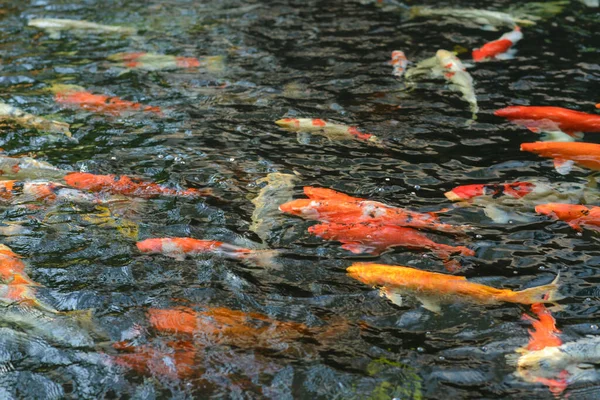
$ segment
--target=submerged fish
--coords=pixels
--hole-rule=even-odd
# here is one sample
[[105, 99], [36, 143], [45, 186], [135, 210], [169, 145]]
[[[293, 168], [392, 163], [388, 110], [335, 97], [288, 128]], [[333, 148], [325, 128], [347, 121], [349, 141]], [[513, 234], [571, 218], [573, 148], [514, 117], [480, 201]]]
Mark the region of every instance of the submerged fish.
[[97, 175], [89, 173], [74, 172], [67, 174], [64, 178], [66, 184], [77, 189], [103, 193], [118, 194], [135, 197], [148, 198], [163, 196], [183, 197], [194, 198], [204, 197], [212, 195], [212, 190], [208, 189], [196, 189], [192, 188], [183, 190], [174, 189], [140, 179], [126, 176], [108, 175]]
[[119, 26], [104, 25], [82, 20], [59, 19], [51, 18], [46, 18], [44, 19], [33, 19], [29, 20], [28, 25], [47, 31], [53, 38], [58, 37], [58, 33], [61, 31], [81, 31], [99, 33], [117, 33], [121, 34], [132, 35], [138, 31], [135, 28]]
[[36, 296], [34, 286], [27, 280], [23, 281], [19, 279], [8, 284], [0, 284], [0, 302], [5, 304], [31, 307], [54, 314], [60, 313], [54, 308], [40, 301]]
[[62, 122], [47, 119], [31, 114], [25, 112], [15, 107], [5, 103], [0, 102], [0, 121], [4, 120], [13, 121], [26, 128], [39, 130], [45, 132], [63, 134], [69, 137], [73, 136], [69, 130], [69, 124]]
[[264, 242], [268, 242], [272, 237], [274, 231], [282, 225], [282, 217], [279, 211], [279, 204], [288, 202], [292, 199], [294, 186], [297, 179], [296, 175], [275, 172], [269, 174], [264, 178], [257, 181], [258, 184], [265, 184], [260, 190], [258, 194], [252, 201], [255, 207], [251, 218], [252, 223], [249, 229], [257, 234]]
[[[554, 132], [564, 133], [572, 137], [581, 137], [584, 132], [600, 132], [600, 115], [581, 112], [560, 107], [542, 106], [511, 106], [494, 111], [494, 115], [506, 118], [517, 124], [525, 127], [534, 133], [543, 132], [550, 133], [551, 139]], [[571, 141], [574, 139], [566, 137], [560, 141]]]
[[477, 9], [471, 8], [465, 9], [443, 8], [433, 8], [416, 6], [410, 8], [410, 18], [421, 17], [427, 18], [432, 17], [440, 17], [458, 21], [460, 23], [470, 25], [474, 24], [492, 30], [496, 30], [496, 27], [505, 26], [510, 28], [514, 28], [518, 26], [532, 26], [536, 24], [534, 21], [522, 18], [517, 18], [512, 15], [503, 12]]
[[523, 38], [523, 35], [519, 27], [515, 27], [513, 31], [504, 34], [497, 40], [487, 43], [480, 48], [474, 49], [472, 53], [473, 61], [478, 62], [490, 59], [511, 59], [517, 51], [510, 48]]
[[69, 171], [59, 169], [48, 163], [34, 159], [30, 157], [12, 157], [0, 155], [0, 175], [3, 178], [18, 179], [62, 179]]
[[275, 121], [276, 124], [283, 128], [291, 131], [310, 132], [310, 133], [324, 136], [332, 140], [356, 140], [356, 139], [370, 143], [378, 143], [381, 141], [374, 135], [359, 131], [356, 127], [332, 123], [321, 119], [299, 118], [286, 118]]
[[461, 92], [464, 100], [470, 104], [470, 108], [474, 116], [476, 115], [479, 110], [473, 84], [473, 79], [459, 59], [451, 52], [444, 50], [438, 50], [436, 53], [436, 57], [443, 70], [443, 76], [451, 83], [450, 87], [454, 90]]
[[22, 258], [16, 254], [6, 245], [0, 244], [0, 279], [7, 284], [23, 284], [37, 286], [38, 284], [31, 280], [27, 275], [25, 271], [26, 265], [20, 258]]
[[465, 185], [456, 187], [450, 191], [443, 194], [451, 201], [460, 201], [469, 200], [475, 197], [488, 196], [495, 198], [502, 196], [509, 196], [515, 198], [521, 198], [531, 193], [536, 187], [536, 185], [530, 182], [512, 182], [514, 183], [496, 184], [479, 184]]
[[438, 257], [448, 263], [447, 267], [454, 270], [458, 265], [450, 260], [453, 255], [474, 256], [476, 252], [464, 246], [451, 246], [435, 242], [422, 233], [413, 229], [389, 225], [379, 225], [367, 223], [340, 224], [334, 223], [316, 225], [309, 227], [308, 231], [312, 234], [327, 240], [334, 240], [343, 243], [342, 248], [356, 254], [367, 253], [377, 255], [388, 248], [397, 247], [419, 250], [430, 250]]
[[483, 304], [494, 304], [505, 302], [524, 304], [547, 303], [552, 303], [561, 298], [558, 294], [558, 276], [551, 284], [527, 289], [518, 292], [507, 289], [500, 289], [468, 281], [462, 276], [454, 276], [420, 270], [408, 267], [366, 263], [355, 263], [347, 269], [349, 276], [369, 285], [382, 287], [384, 295], [393, 302], [401, 304], [400, 294], [407, 293], [414, 295], [423, 305], [423, 307], [433, 312], [439, 313], [441, 309], [439, 304], [456, 302], [458, 300]]
[[408, 65], [408, 61], [403, 51], [396, 50], [392, 52], [392, 58], [390, 63], [393, 67], [393, 75], [399, 78], [403, 75]]
[[600, 231], [600, 207], [581, 205], [558, 203], [549, 203], [547, 204], [539, 205], [535, 207], [536, 212], [545, 215], [551, 216], [565, 222], [574, 229], [580, 231], [584, 228], [587, 228]]
[[0, 181], [0, 203], [16, 204], [41, 201], [51, 203], [59, 201], [94, 204], [104, 202], [103, 198], [77, 190], [56, 182], [41, 180], [25, 181], [7, 180], [5, 181]]
[[523, 143], [520, 147], [521, 151], [526, 151], [531, 152], [543, 157], [553, 158], [555, 168], [558, 173], [565, 175], [569, 173], [575, 163], [590, 169], [596, 170], [600, 170], [600, 144], [573, 142], [536, 142], [532, 143]]
[[421, 213], [387, 205], [383, 203], [357, 198], [329, 189], [305, 187], [304, 192], [310, 199], [298, 199], [280, 205], [279, 208], [282, 212], [302, 217], [306, 219], [324, 222], [346, 223], [346, 224], [362, 222], [380, 225], [394, 225], [453, 233], [464, 233], [468, 228], [441, 223], [435, 213]]
[[162, 114], [161, 108], [154, 106], [150, 106], [135, 102], [124, 100], [118, 97], [113, 97], [105, 95], [96, 94], [86, 91], [82, 88], [69, 85], [56, 85], [51, 89], [55, 94], [54, 98], [57, 103], [69, 106], [73, 106], [94, 112], [103, 113], [116, 116], [127, 112], [138, 111], [151, 112], [157, 114]]
[[222, 70], [222, 65], [223, 57], [219, 56], [204, 57], [200, 58], [190, 57], [185, 57], [143, 52], [134, 52], [132, 53], [119, 53], [109, 56], [108, 60], [118, 63], [121, 66], [130, 69], [136, 69], [149, 71], [181, 69], [186, 68], [197, 68], [203, 66], [208, 67], [209, 69], [217, 67]]

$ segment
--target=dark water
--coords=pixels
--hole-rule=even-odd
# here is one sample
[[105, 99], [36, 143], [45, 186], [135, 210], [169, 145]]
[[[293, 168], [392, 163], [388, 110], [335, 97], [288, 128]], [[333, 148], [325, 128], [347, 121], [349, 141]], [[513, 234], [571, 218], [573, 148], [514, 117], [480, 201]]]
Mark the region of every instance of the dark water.
[[[0, 318], [0, 398], [320, 398], [324, 399], [517, 398], [552, 398], [546, 386], [521, 381], [505, 358], [527, 342], [529, 325], [520, 318], [527, 308], [517, 305], [486, 306], [463, 304], [444, 305], [442, 315], [432, 314], [410, 298], [401, 308], [380, 297], [376, 291], [346, 276], [345, 269], [356, 257], [305, 232], [310, 223], [291, 217], [263, 244], [286, 251], [279, 268], [267, 269], [210, 256], [177, 261], [167, 257], [140, 255], [134, 245], [138, 238], [181, 236], [221, 240], [249, 247], [261, 241], [249, 228], [260, 179], [270, 172], [298, 173], [296, 195], [301, 198], [302, 186], [320, 186], [414, 210], [429, 211], [450, 205], [442, 193], [461, 184], [534, 179], [581, 183], [590, 172], [579, 168], [566, 177], [556, 174], [549, 161], [519, 151], [519, 143], [538, 140], [538, 135], [494, 117], [493, 110], [512, 104], [555, 105], [591, 112], [600, 100], [599, 13], [574, 1], [559, 15], [525, 30], [515, 60], [484, 63], [471, 68], [481, 111], [473, 124], [467, 104], [440, 82], [423, 83], [411, 91], [391, 75], [390, 51], [403, 50], [411, 61], [431, 57], [437, 49], [474, 48], [502, 34], [434, 20], [404, 20], [399, 12], [356, 1], [275, 1], [251, 3], [236, 1], [3, 1], [0, 10], [0, 100], [39, 115], [49, 116], [71, 123], [74, 141], [23, 129], [3, 129], [0, 145], [8, 155], [32, 154], [61, 168], [105, 174], [128, 174], [171, 185], [213, 188], [222, 200], [157, 199], [133, 202], [115, 211], [58, 204], [35, 209], [16, 205], [2, 206], [2, 222], [24, 224], [29, 233], [1, 238], [27, 261], [31, 278], [43, 285], [38, 296], [61, 311], [93, 309], [92, 324], [79, 324], [67, 314], [32, 329]], [[493, 286], [517, 289], [549, 283], [560, 270], [563, 310], [554, 314], [566, 341], [597, 333], [600, 310], [598, 237], [585, 231], [581, 236], [564, 224], [528, 213], [526, 222], [495, 224], [477, 208], [459, 208], [447, 214], [445, 222], [474, 225], [475, 231], [461, 243], [477, 251], [466, 263], [465, 276]], [[275, 320], [302, 323], [321, 333], [335, 321], [344, 321], [335, 340], [312, 337], [273, 341], [272, 346], [248, 346], [200, 340], [193, 363], [198, 372], [191, 378], [179, 379], [131, 370], [111, 360], [119, 352], [110, 345], [139, 334], [138, 343], [159, 349], [172, 338], [148, 330], [148, 308], [223, 306], [247, 312], [260, 312]], [[47, 88], [56, 83], [76, 84], [89, 90], [164, 108], [163, 117], [140, 113], [118, 118], [56, 105]], [[296, 134], [279, 129], [273, 122], [283, 117], [325, 118], [360, 127], [384, 140], [383, 148], [313, 136], [299, 142]], [[183, 56], [224, 56], [223, 68], [164, 71], [129, 71], [110, 65], [105, 58], [113, 53], [142, 51]], [[139, 28], [137, 36], [64, 33], [58, 39], [26, 24], [30, 18], [70, 18]], [[424, 253], [396, 250], [370, 260], [443, 272], [442, 262]], [[597, 398], [599, 378], [569, 387], [572, 398]], [[511, 1], [456, 2], [431, 5], [504, 9]], [[599, 141], [590, 133], [585, 140]]]

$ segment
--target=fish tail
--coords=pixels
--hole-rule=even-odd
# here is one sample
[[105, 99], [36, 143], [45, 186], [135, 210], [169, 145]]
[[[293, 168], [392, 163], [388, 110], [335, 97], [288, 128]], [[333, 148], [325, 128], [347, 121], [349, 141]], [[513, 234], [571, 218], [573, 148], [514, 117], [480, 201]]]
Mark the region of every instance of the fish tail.
[[[244, 261], [253, 265], [261, 267], [268, 268], [276, 266], [274, 259], [279, 253], [278, 251], [274, 250], [250, 250], [248, 251], [240, 251], [234, 254], [233, 256]], [[247, 250], [246, 248], [241, 250]]]
[[518, 292], [514, 292], [513, 302], [524, 304], [547, 303], [553, 303], [564, 298], [558, 291], [559, 287], [558, 281], [561, 274], [557, 274], [556, 278], [549, 284], [523, 290]]

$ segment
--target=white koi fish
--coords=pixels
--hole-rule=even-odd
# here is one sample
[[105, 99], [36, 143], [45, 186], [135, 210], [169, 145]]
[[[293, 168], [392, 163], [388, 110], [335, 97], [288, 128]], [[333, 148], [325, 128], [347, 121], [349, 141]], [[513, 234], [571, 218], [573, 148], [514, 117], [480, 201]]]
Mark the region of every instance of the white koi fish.
[[129, 27], [106, 25], [99, 24], [83, 20], [58, 19], [52, 18], [47, 18], [43, 19], [33, 19], [29, 20], [28, 25], [44, 30], [49, 33], [51, 38], [60, 38], [60, 31], [81, 31], [99, 33], [116, 33], [120, 34], [133, 35], [137, 33], [137, 29]]
[[437, 50], [436, 57], [443, 71], [443, 76], [451, 83], [450, 87], [454, 90], [459, 91], [463, 94], [463, 99], [469, 103], [474, 117], [479, 110], [473, 84], [473, 80], [470, 74], [467, 72], [465, 67], [459, 59], [452, 53], [446, 50]]
[[69, 124], [53, 120], [49, 120], [32, 114], [27, 113], [15, 107], [5, 103], [0, 102], [0, 120], [4, 120], [13, 121], [24, 127], [46, 132], [63, 134], [71, 138], [71, 133], [69, 130]]

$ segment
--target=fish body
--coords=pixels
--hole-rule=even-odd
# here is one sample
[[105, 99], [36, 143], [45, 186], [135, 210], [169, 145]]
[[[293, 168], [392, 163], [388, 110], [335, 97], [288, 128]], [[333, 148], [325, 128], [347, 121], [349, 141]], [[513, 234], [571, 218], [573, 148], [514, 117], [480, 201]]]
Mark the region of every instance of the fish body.
[[126, 112], [137, 111], [151, 112], [157, 114], [162, 114], [161, 108], [154, 106], [150, 106], [135, 102], [124, 100], [118, 97], [113, 97], [105, 95], [95, 94], [86, 91], [70, 90], [64, 91], [57, 91], [54, 98], [57, 103], [69, 106], [74, 106], [94, 112], [103, 113], [116, 116]]
[[523, 35], [520, 28], [516, 27], [513, 31], [504, 34], [497, 40], [487, 43], [480, 48], [474, 49], [472, 53], [473, 61], [478, 62], [488, 59], [505, 59], [512, 58], [515, 52], [510, 50], [515, 44], [523, 38]]
[[451, 83], [453, 89], [461, 92], [464, 100], [470, 104], [470, 108], [474, 116], [479, 110], [478, 105], [473, 84], [473, 79], [459, 59], [452, 53], [446, 50], [438, 50], [436, 53], [436, 57], [442, 70], [442, 73], [446, 80]]
[[555, 167], [558, 172], [562, 174], [566, 174], [570, 172], [573, 163], [576, 163], [587, 168], [595, 170], [600, 170], [600, 145], [592, 143], [570, 142], [535, 142], [533, 143], [523, 143], [520, 147], [521, 151], [526, 151], [531, 152], [543, 157], [553, 158]]
[[55, 167], [48, 163], [34, 159], [30, 157], [10, 157], [0, 155], [0, 175], [2, 178], [17, 179], [61, 179], [69, 172]]
[[574, 135], [583, 132], [600, 132], [600, 115], [581, 112], [560, 107], [544, 106], [510, 106], [495, 111], [493, 115], [506, 118], [535, 132], [544, 131], [555, 131], [559, 130], [570, 135]]
[[507, 13], [495, 11], [477, 9], [471, 8], [465, 9], [443, 8], [433, 8], [416, 6], [410, 8], [410, 14], [411, 18], [418, 17], [430, 18], [431, 17], [439, 17], [446, 18], [468, 24], [473, 24], [487, 28], [490, 30], [496, 30], [496, 27], [505, 26], [505, 27], [514, 28], [518, 26], [532, 26], [537, 23], [528, 19], [516, 18]]
[[53, 32], [67, 30], [83, 31], [101, 33], [109, 33], [134, 34], [138, 31], [135, 28], [118, 26], [106, 25], [99, 24], [83, 20], [58, 19], [50, 18], [43, 19], [30, 19], [27, 25]]
[[34, 129], [45, 132], [63, 134], [69, 137], [73, 136], [69, 130], [70, 126], [66, 123], [44, 118], [28, 113], [8, 104], [0, 102], [0, 120], [6, 120], [13, 121], [24, 127], [31, 129]]
[[536, 206], [536, 212], [545, 215], [551, 216], [567, 223], [573, 228], [580, 231], [584, 228], [587, 228], [600, 231], [600, 207], [582, 205], [558, 203], [549, 203]]
[[408, 65], [408, 61], [403, 51], [396, 50], [392, 52], [390, 64], [393, 66], [393, 70], [392, 74], [399, 78], [403, 75]]
[[275, 121], [276, 124], [285, 129], [292, 131], [310, 132], [310, 133], [324, 136], [332, 140], [359, 140], [374, 143], [379, 142], [379, 139], [374, 135], [367, 133], [360, 132], [356, 127], [332, 123], [321, 119], [299, 118], [285, 118]]
[[129, 69], [136, 69], [149, 71], [168, 70], [191, 68], [196, 68], [223, 60], [220, 56], [199, 58], [191, 57], [181, 57], [169, 55], [141, 52], [133, 52], [131, 53], [120, 53], [114, 54], [108, 57], [109, 61], [117, 62], [119, 65]]
[[461, 201], [470, 200], [476, 197], [489, 196], [496, 198], [503, 196], [509, 196], [515, 198], [521, 198], [533, 192], [536, 187], [535, 183], [527, 182], [512, 182], [514, 183], [479, 184], [465, 185], [456, 187], [450, 191], [444, 193], [445, 197], [452, 201]]
[[385, 294], [393, 300], [395, 295], [402, 293], [409, 293], [419, 298], [425, 307], [435, 312], [439, 312], [439, 305], [443, 303], [452, 303], [458, 300], [482, 304], [494, 304], [505, 302], [524, 304], [530, 304], [547, 302], [551, 303], [560, 298], [557, 294], [558, 286], [558, 277], [551, 284], [518, 291], [507, 289], [499, 289], [485, 285], [468, 281], [465, 277], [449, 275], [425, 271], [408, 267], [366, 263], [355, 263], [347, 269], [349, 276], [366, 284], [383, 288]]
[[396, 247], [419, 250], [429, 250], [445, 261], [453, 255], [458, 254], [465, 256], [475, 256], [474, 251], [463, 246], [451, 246], [435, 242], [422, 233], [414, 229], [390, 225], [378, 225], [367, 223], [353, 223], [347, 224], [329, 223], [311, 226], [307, 230], [312, 234], [327, 240], [334, 240], [342, 243], [342, 248], [357, 254], [367, 253], [376, 255], [389, 248]]
[[127, 176], [105, 175], [97, 175], [89, 173], [74, 172], [67, 174], [64, 178], [66, 184], [77, 189], [94, 192], [116, 194], [127, 196], [146, 198], [152, 198], [162, 196], [196, 198], [203, 197], [213, 194], [210, 189], [191, 189], [180, 190], [169, 188], [158, 184]]
[[59, 183], [41, 180], [27, 181], [5, 180], [7, 181], [0, 181], [0, 203], [15, 204], [30, 202], [42, 202], [53, 203], [59, 201], [94, 204], [103, 202], [99, 197], [71, 188]]
[[192, 256], [209, 253], [217, 254], [233, 258], [241, 258], [245, 255], [252, 253], [252, 250], [231, 245], [223, 242], [211, 240], [203, 240], [181, 237], [179, 238], [153, 238], [144, 240], [136, 243], [138, 250], [143, 253], [154, 254], [161, 254], [180, 259], [186, 256]]

